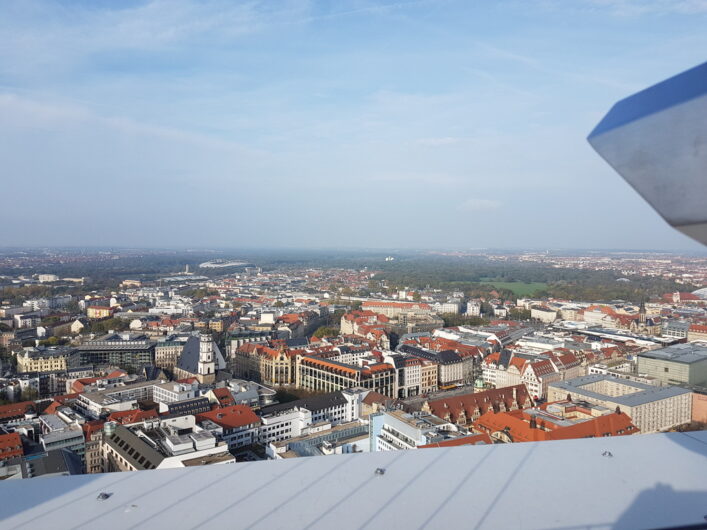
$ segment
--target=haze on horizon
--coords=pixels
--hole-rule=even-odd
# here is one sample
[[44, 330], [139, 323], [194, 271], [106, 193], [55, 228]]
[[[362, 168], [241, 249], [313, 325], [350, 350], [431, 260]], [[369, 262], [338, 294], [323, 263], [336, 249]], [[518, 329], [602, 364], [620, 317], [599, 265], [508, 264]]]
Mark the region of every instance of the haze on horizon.
[[707, 0], [556, 0], [480, 2], [461, 0], [375, 2], [140, 0], [124, 1], [6, 0], [0, 8], [0, 150], [2, 246], [405, 248], [584, 248], [699, 250], [701, 246], [673, 230], [593, 152], [584, 138], [616, 100], [705, 61]]

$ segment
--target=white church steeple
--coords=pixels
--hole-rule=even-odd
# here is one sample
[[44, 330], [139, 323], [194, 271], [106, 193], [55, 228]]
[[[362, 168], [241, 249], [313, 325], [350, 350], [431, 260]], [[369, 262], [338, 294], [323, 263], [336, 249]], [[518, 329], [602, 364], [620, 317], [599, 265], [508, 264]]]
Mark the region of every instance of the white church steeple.
[[203, 332], [200, 336], [198, 372], [199, 375], [207, 375], [215, 373], [215, 367], [213, 345], [212, 339], [210, 335]]

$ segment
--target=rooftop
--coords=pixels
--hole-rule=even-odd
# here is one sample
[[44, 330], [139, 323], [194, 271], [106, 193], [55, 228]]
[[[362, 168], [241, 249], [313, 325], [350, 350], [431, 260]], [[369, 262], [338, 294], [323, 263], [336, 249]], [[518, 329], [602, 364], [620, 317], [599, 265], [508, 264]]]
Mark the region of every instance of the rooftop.
[[[432, 448], [421, 451], [400, 451], [241, 463], [236, 466], [202, 466], [153, 472], [141, 471], [117, 475], [111, 473], [54, 478], [51, 486], [41, 481], [0, 481], [0, 498], [11, 498], [15, 501], [0, 503], [0, 519], [6, 527], [78, 527], [88, 525], [105, 529], [133, 527], [212, 527], [237, 525], [254, 528], [384, 528], [388, 527], [483, 528], [654, 528], [704, 525], [707, 465], [707, 431], [588, 439], [553, 442]], [[560, 502], [538, 503], [538, 497], [527, 493], [536, 490], [541, 479], [543, 496]], [[113, 493], [106, 501], [95, 500], [101, 491]], [[583, 480], [567, 480], [568, 470]], [[303, 495], [318, 502], [301, 502]], [[198, 509], [207, 503], [215, 509]], [[385, 474], [375, 474], [377, 468], [385, 470]]]
[[707, 347], [693, 343], [683, 343], [671, 345], [665, 348], [650, 351], [639, 354], [639, 357], [689, 364], [707, 361]]
[[[690, 393], [690, 390], [676, 386], [659, 387], [625, 379], [620, 379], [609, 375], [595, 374], [564, 381], [550, 383], [549, 388], [556, 388], [580, 395], [590, 400], [607, 400], [622, 406], [633, 407], [645, 404], [650, 402]], [[620, 396], [612, 396], [594, 391], [584, 387], [602, 381], [608, 381], [626, 387], [627, 393]]]

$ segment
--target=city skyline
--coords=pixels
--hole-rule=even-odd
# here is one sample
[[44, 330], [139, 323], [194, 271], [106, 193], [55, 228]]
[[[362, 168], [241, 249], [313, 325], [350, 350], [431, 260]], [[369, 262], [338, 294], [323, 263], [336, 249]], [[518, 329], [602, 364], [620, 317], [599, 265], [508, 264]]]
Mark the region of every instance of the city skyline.
[[182, 2], [136, 1], [113, 6], [108, 2], [5, 2], [0, 8], [0, 35], [13, 44], [0, 51], [0, 143], [5, 196], [24, 199], [4, 202], [0, 222], [23, 228], [4, 232], [2, 246], [51, 246], [309, 248], [537, 248], [699, 251], [700, 245], [675, 232], [594, 153], [584, 138], [615, 101], [703, 61], [705, 2], [580, 1], [575, 3], [506, 1], [489, 6], [456, 1], [316, 4], [297, 1], [279, 3]]

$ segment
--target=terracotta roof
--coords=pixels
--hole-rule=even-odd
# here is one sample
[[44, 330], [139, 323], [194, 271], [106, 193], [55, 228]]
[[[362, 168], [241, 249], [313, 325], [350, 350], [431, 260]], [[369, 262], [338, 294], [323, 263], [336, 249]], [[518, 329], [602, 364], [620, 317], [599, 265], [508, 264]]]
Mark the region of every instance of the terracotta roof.
[[517, 410], [506, 412], [488, 412], [477, 419], [474, 423], [474, 428], [483, 432], [492, 433], [507, 430], [514, 442], [544, 441], [593, 437], [613, 436], [634, 434], [640, 431], [632, 423], [630, 418], [625, 413], [613, 413], [596, 417], [567, 426], [562, 426], [549, 422], [543, 422], [542, 417], [535, 417], [545, 429], [531, 427], [530, 420], [533, 416], [522, 410]]
[[114, 421], [123, 425], [133, 424], [150, 419], [154, 419], [158, 418], [157, 410], [153, 409], [146, 411], [138, 409], [131, 409], [133, 410], [114, 412], [108, 416], [108, 421]]
[[362, 307], [385, 307], [407, 309], [405, 308], [413, 309], [418, 308], [428, 310], [432, 308], [428, 304], [424, 303], [400, 302], [382, 302], [366, 301], [362, 303]]
[[481, 434], [476, 434], [455, 438], [417, 447], [417, 449], [443, 447], [453, 447], [467, 445], [488, 444], [492, 444], [489, 434], [483, 433]]
[[55, 413], [57, 408], [64, 406], [67, 401], [71, 401], [76, 399], [80, 395], [77, 393], [72, 393], [59, 396], [55, 396], [52, 403], [44, 410], [43, 414], [51, 414]]
[[29, 411], [35, 410], [35, 403], [32, 401], [27, 401], [5, 405], [0, 406], [0, 420], [6, 419], [19, 418], [23, 417]]
[[554, 366], [551, 361], [546, 359], [546, 360], [539, 361], [530, 363], [526, 366], [526, 370], [532, 370], [537, 377], [541, 377], [547, 375], [556, 373], [556, 370]]
[[0, 434], [0, 460], [23, 455], [23, 447], [20, 435], [14, 432], [12, 433], [4, 434]]
[[384, 403], [391, 398], [386, 396], [375, 391], [369, 391], [363, 400], [363, 404], [364, 403], [368, 405], [379, 404]]
[[338, 364], [314, 357], [306, 357], [302, 359], [302, 363], [307, 364], [313, 365], [321, 369], [339, 371], [350, 374], [355, 376], [359, 371], [354, 368]]
[[476, 393], [472, 393], [429, 401], [427, 404], [432, 414], [457, 424], [461, 416], [467, 420], [463, 423], [468, 423], [474, 414], [483, 414], [492, 409], [495, 403], [507, 410], [515, 406], [520, 408], [532, 405], [532, 401], [525, 385], [521, 384], [497, 389], [492, 389]]
[[198, 414], [196, 416], [197, 421], [210, 420], [222, 427], [228, 429], [242, 427], [252, 424], [260, 424], [260, 419], [253, 411], [250, 407], [243, 405], [234, 405], [228, 407], [220, 408]]
[[105, 422], [100, 420], [93, 421], [87, 421], [82, 425], [82, 429], [84, 433], [84, 438], [88, 441], [94, 433], [98, 432], [102, 430]]
[[529, 364], [527, 360], [520, 357], [514, 357], [510, 360], [508, 368], [512, 367], [513, 366], [518, 369], [519, 373], [523, 371], [523, 367], [527, 364]]
[[235, 405], [235, 401], [230, 391], [227, 388], [224, 387], [220, 388], [215, 388], [212, 392], [218, 401], [221, 407]]
[[483, 362], [488, 365], [497, 363], [500, 361], [500, 353], [498, 352], [494, 352], [486, 357]]

